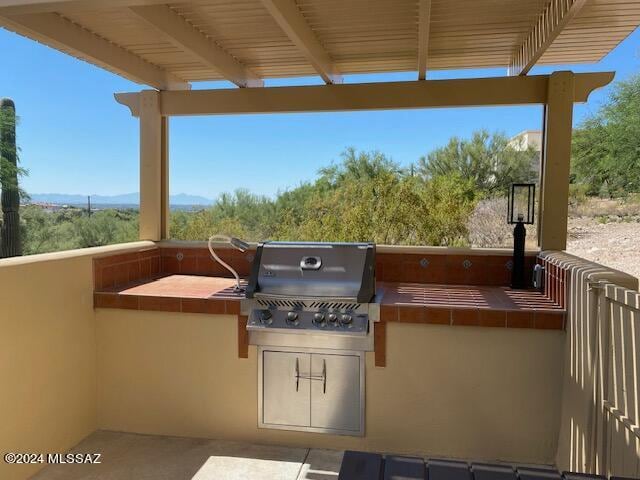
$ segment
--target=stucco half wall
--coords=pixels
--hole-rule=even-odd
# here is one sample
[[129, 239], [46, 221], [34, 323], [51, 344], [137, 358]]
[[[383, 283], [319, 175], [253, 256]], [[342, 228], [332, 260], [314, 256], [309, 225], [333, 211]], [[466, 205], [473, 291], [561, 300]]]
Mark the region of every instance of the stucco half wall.
[[[556, 451], [560, 408], [561, 374], [565, 333], [558, 331], [545, 331], [402, 324], [388, 324], [387, 368], [374, 368], [372, 355], [367, 356], [367, 433], [363, 439], [257, 429], [257, 351], [251, 346], [248, 359], [237, 358], [237, 318], [229, 316], [93, 309], [92, 259], [97, 255], [148, 248], [151, 242], [33, 256], [0, 261], [0, 383], [0, 452], [64, 452], [97, 428], [137, 432], [234, 439], [312, 447], [345, 448], [522, 462], [552, 462]], [[0, 461], [0, 479], [26, 479], [43, 465], [8, 465]]]
[[[0, 260], [0, 451], [2, 455], [9, 452], [22, 453], [60, 453], [66, 451], [97, 428], [95, 316], [93, 306], [93, 281], [92, 258], [97, 255], [135, 249], [154, 244], [146, 242]], [[40, 463], [27, 465], [9, 465], [0, 459], [0, 479], [15, 480], [27, 478], [44, 466]]]
[[552, 463], [556, 454], [560, 408], [564, 332], [403, 324], [388, 324], [387, 368], [374, 368], [372, 354], [367, 355], [366, 414], [366, 437], [359, 438], [257, 429], [257, 351], [251, 346], [248, 359], [237, 358], [236, 317], [101, 309], [96, 311], [98, 398], [98, 428], [132, 432], [220, 438], [259, 442], [332, 448], [350, 448], [377, 451], [517, 462]]

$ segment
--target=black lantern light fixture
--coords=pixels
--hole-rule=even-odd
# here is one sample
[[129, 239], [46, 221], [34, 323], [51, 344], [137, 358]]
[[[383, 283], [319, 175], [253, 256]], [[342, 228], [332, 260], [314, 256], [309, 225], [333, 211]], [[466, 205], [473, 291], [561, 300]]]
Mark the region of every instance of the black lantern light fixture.
[[515, 289], [522, 289], [526, 288], [524, 265], [524, 256], [526, 236], [525, 224], [534, 224], [535, 184], [531, 183], [526, 184], [522, 183], [512, 184], [508, 202], [508, 224], [515, 224], [514, 231], [514, 244], [512, 274], [512, 279], [511, 286]]

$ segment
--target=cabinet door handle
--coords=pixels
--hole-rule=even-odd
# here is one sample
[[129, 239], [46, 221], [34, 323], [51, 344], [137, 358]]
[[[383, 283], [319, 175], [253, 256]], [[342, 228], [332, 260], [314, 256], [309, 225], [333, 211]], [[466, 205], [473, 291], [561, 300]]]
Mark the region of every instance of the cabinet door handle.
[[323, 370], [322, 374], [323, 386], [323, 394], [326, 394], [327, 375], [326, 364], [326, 359], [323, 359]]
[[323, 367], [321, 375], [301, 375], [299, 371], [299, 362], [297, 357], [296, 360], [295, 370], [296, 386], [296, 392], [298, 391], [299, 385], [299, 379], [305, 379], [313, 381], [323, 381], [323, 393], [326, 393], [327, 374], [326, 365], [326, 359], [323, 359]]
[[295, 370], [296, 386], [296, 392], [300, 391], [299, 390], [299, 381], [300, 377], [299, 370], [299, 360], [296, 356]]

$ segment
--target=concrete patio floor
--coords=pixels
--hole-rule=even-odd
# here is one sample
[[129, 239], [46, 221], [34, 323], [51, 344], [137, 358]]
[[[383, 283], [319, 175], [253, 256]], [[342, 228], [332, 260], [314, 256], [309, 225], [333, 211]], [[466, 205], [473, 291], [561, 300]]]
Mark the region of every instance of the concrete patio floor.
[[101, 453], [101, 464], [83, 464], [49, 465], [32, 477], [33, 480], [231, 480], [255, 479], [260, 480], [336, 480], [343, 455], [342, 451], [324, 450], [250, 444], [217, 440], [143, 435], [104, 431], [96, 431], [71, 450], [70, 453]]

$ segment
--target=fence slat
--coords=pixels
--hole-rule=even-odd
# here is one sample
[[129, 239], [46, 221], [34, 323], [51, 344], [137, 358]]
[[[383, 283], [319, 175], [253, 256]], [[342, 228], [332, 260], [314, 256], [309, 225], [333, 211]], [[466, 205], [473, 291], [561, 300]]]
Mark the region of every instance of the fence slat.
[[608, 383], [604, 400], [602, 414], [608, 424], [606, 443], [608, 450], [602, 472], [611, 475], [632, 477], [640, 475], [640, 403], [639, 398], [640, 348], [640, 312], [638, 308], [640, 297], [638, 293], [609, 283], [605, 288], [605, 294], [602, 300], [607, 303], [608, 308], [600, 310], [608, 313], [608, 318], [599, 318], [599, 322], [606, 322], [610, 327], [610, 342], [608, 342], [608, 351], [602, 353], [607, 355], [610, 363]]

